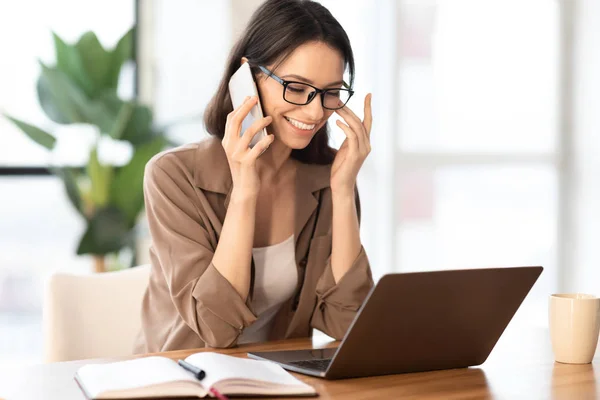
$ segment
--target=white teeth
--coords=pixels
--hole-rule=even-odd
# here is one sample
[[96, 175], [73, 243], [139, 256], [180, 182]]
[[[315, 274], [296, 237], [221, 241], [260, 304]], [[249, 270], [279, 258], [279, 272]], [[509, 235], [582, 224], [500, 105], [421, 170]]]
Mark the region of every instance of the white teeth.
[[292, 125], [300, 129], [305, 130], [313, 130], [316, 125], [314, 124], [308, 125], [290, 118], [289, 117], [285, 117]]

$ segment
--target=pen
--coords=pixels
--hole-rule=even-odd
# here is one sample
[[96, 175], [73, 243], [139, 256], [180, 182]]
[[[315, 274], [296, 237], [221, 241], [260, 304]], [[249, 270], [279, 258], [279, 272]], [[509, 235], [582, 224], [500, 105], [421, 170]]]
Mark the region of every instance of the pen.
[[192, 372], [198, 380], [203, 380], [206, 375], [205, 371], [183, 360], [178, 360], [178, 364], [188, 371]]
[[[183, 360], [178, 360], [178, 364], [182, 367], [188, 371], [193, 373], [195, 377], [199, 380], [203, 380], [206, 375], [205, 371]], [[217, 399], [222, 400], [228, 400], [228, 398], [213, 388], [208, 389]]]

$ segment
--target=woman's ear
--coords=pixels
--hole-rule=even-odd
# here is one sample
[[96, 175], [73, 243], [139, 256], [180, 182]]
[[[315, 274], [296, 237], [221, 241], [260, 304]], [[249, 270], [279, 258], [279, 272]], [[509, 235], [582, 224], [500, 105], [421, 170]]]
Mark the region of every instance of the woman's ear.
[[249, 62], [248, 61], [248, 59], [246, 57], [242, 57], [241, 60], [241, 64]]

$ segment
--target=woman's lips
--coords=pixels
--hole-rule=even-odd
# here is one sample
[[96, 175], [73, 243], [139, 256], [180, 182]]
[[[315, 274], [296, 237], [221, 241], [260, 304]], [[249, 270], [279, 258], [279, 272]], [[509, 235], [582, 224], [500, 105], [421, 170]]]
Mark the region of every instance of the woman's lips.
[[312, 135], [316, 128], [316, 123], [314, 128], [309, 130], [302, 129], [297, 127], [291, 123], [288, 119], [289, 118], [284, 117], [288, 126], [293, 130], [296, 134], [304, 136]]

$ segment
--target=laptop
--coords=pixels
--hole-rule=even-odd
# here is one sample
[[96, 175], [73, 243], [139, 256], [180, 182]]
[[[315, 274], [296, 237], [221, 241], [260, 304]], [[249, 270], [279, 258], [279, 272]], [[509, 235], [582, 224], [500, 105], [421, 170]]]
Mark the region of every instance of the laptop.
[[540, 266], [455, 270], [409, 273], [397, 273], [384, 275], [372, 289], [359, 310], [339, 346], [335, 348], [286, 351], [248, 352], [248, 358], [272, 361], [291, 371], [328, 379], [350, 378], [460, 368], [480, 365], [486, 360], [502, 334], [543, 270]]

